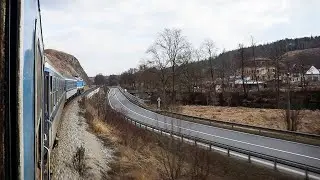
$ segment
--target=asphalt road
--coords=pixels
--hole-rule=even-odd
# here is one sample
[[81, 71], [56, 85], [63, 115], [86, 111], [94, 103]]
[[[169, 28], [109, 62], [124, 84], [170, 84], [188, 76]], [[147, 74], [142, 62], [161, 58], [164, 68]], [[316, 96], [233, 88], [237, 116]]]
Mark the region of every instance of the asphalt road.
[[300, 163], [318, 168], [320, 168], [320, 147], [272, 138], [240, 132], [204, 125], [173, 118], [158, 114], [140, 107], [132, 103], [116, 88], [111, 88], [108, 95], [109, 98], [109, 102], [113, 108], [124, 113], [131, 118], [141, 122], [182, 133], [188, 135], [195, 136], [201, 138], [236, 147], [252, 151], [261, 153], [266, 155], [270, 155], [275, 157]]

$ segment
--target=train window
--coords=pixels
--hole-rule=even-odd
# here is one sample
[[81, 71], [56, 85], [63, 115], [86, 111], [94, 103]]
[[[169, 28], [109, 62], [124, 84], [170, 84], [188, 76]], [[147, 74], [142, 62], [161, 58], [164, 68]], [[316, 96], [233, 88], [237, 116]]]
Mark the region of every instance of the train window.
[[35, 98], [36, 106], [35, 108], [36, 112], [36, 128], [38, 128], [41, 118], [41, 114], [42, 108], [41, 104], [42, 100], [42, 79], [43, 74], [42, 67], [42, 58], [41, 49], [39, 45], [39, 40], [37, 40], [36, 43], [37, 43], [35, 49], [35, 79], [36, 85], [35, 90], [36, 88], [36, 94]]
[[50, 76], [50, 91], [51, 93], [53, 89], [52, 84], [53, 86], [52, 81], [52, 76]]

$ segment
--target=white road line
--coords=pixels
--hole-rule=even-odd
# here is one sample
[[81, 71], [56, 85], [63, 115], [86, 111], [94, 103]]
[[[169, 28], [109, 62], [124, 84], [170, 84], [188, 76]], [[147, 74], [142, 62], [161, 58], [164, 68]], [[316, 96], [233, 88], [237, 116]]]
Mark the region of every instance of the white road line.
[[[172, 125], [173, 126], [190, 131], [192, 131], [198, 133], [223, 139], [236, 142], [245, 144], [249, 145], [263, 148], [267, 149], [281, 152], [290, 154], [307, 158], [316, 160], [320, 160], [319, 158], [309, 156], [301, 154], [290, 152], [278, 149], [265, 146], [259, 145], [254, 144], [246, 142], [233, 139], [229, 138], [227, 138], [211, 134], [210, 134], [203, 132], [190, 129], [181, 127], [180, 126]], [[153, 121], [157, 121], [159, 124], [159, 122], [164, 124], [172, 126], [171, 125], [171, 124], [160, 121], [154, 119], [140, 114], [132, 110], [127, 107], [122, 103], [120, 101], [115, 93], [114, 95], [118, 102], [124, 107], [130, 111], [142, 117], [149, 119]]]
[[[289, 142], [293, 144], [295, 144], [307, 146], [315, 148], [319, 148], [319, 146], [308, 144], [299, 143], [299, 142], [290, 141], [282, 139], [276, 139], [279, 141]], [[234, 130], [226, 129], [221, 128], [217, 127], [204, 124], [200, 124], [203, 126], [210, 127], [214, 127], [218, 129], [223, 129], [224, 131], [235, 132]], [[244, 134], [252, 136], [261, 137], [261, 135], [246, 133], [247, 132], [235, 131], [240, 134]], [[143, 108], [146, 111], [151, 113], [155, 113], [156, 112]], [[265, 137], [263, 138], [273, 139], [275, 139], [270, 137]], [[198, 124], [200, 123], [191, 122], [190, 123], [194, 124]], [[176, 119], [180, 120], [181, 119], [171, 117], [174, 119]], [[135, 104], [129, 101], [131, 104], [135, 105]], [[164, 116], [166, 115], [158, 114]], [[184, 119], [183, 121], [185, 121]]]

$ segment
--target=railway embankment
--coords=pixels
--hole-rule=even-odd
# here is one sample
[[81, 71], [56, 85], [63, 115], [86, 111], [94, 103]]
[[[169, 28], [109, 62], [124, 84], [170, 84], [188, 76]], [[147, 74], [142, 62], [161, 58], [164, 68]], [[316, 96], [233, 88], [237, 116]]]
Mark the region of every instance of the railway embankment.
[[81, 114], [83, 110], [79, 106], [78, 100], [81, 98], [78, 97], [67, 105], [64, 109], [59, 130], [58, 131], [58, 136], [59, 140], [56, 147], [53, 149], [51, 159], [51, 165], [52, 179], [88, 179], [103, 179], [106, 175], [102, 172], [107, 172], [109, 168], [108, 164], [112, 159], [113, 150], [105, 146], [103, 142], [90, 131], [86, 119]]

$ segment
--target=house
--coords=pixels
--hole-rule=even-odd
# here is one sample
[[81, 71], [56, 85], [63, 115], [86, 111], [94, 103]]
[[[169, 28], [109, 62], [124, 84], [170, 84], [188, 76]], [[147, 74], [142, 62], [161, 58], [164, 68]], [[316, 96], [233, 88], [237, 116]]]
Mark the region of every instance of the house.
[[303, 82], [319, 82], [320, 80], [320, 70], [318, 69], [314, 66], [304, 67], [302, 69], [302, 67], [295, 64], [292, 68], [290, 74], [290, 82], [293, 84], [300, 84]]
[[235, 88], [243, 88], [243, 85], [245, 85], [248, 90], [254, 90], [258, 89], [259, 86], [259, 89], [262, 89], [266, 87], [266, 84], [262, 81], [256, 81], [251, 79], [251, 77], [245, 77], [242, 81], [242, 78], [238, 76], [238, 78], [236, 78], [233, 82], [229, 82], [229, 86]]
[[[250, 59], [245, 61], [243, 70], [244, 70], [243, 74], [245, 77], [249, 77], [257, 81], [269, 81], [275, 79], [276, 68], [273, 63], [271, 59], [265, 58], [256, 58], [254, 59]], [[237, 71], [237, 75], [242, 75], [242, 68], [239, 68]]]
[[319, 81], [320, 79], [320, 74], [319, 69], [315, 68], [317, 67], [311, 66], [309, 69], [305, 74], [305, 79], [308, 81], [314, 81], [312, 82]]

